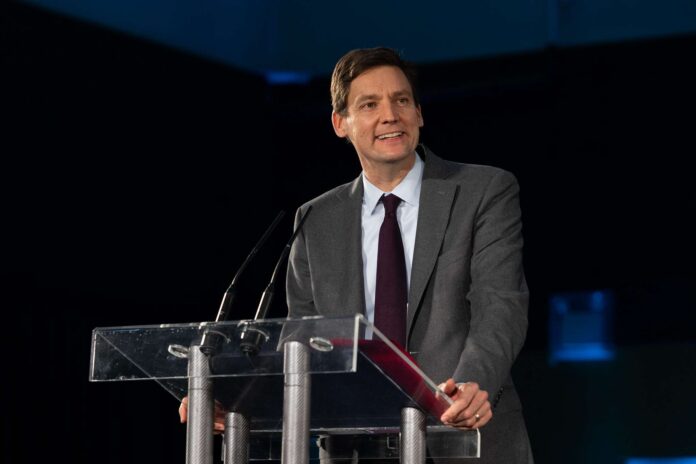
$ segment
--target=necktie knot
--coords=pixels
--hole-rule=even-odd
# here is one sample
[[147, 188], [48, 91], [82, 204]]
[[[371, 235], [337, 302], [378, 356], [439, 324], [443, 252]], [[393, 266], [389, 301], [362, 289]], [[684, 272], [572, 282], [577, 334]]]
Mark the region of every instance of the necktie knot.
[[396, 195], [391, 194], [389, 195], [383, 195], [381, 200], [384, 206], [385, 210], [385, 215], [394, 215], [398, 206], [402, 200]]

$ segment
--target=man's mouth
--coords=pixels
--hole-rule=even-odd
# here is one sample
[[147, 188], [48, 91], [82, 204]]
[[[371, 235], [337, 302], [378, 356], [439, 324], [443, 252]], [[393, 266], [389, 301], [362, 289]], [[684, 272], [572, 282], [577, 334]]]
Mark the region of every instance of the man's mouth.
[[376, 137], [379, 140], [385, 140], [395, 138], [400, 136], [404, 134], [404, 132], [400, 131], [395, 131], [397, 132], [392, 132], [380, 135]]

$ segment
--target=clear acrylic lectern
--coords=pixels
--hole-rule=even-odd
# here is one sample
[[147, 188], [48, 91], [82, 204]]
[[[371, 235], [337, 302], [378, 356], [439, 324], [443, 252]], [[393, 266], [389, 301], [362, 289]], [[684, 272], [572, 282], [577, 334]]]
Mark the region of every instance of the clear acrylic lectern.
[[461, 431], [443, 425], [437, 420], [452, 401], [438, 392], [437, 385], [422, 372], [411, 356], [391, 343], [362, 315], [341, 318], [270, 319], [261, 321], [233, 321], [220, 323], [167, 324], [135, 327], [98, 328], [93, 331], [90, 370], [90, 381], [155, 380], [178, 400], [189, 396], [189, 416], [187, 431], [187, 464], [212, 464], [214, 407], [227, 412], [223, 454], [227, 464], [261, 460], [281, 460], [283, 464], [304, 464], [311, 460], [400, 458], [402, 463], [423, 464], [426, 458], [478, 457], [480, 442], [479, 430]]

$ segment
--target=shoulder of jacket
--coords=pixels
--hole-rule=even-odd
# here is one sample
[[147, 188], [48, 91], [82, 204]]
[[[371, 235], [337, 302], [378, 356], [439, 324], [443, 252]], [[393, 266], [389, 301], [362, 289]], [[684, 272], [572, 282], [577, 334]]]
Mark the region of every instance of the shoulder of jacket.
[[354, 186], [355, 180], [335, 187], [323, 193], [301, 205], [300, 209], [304, 212], [310, 205], [313, 209], [321, 210], [327, 208], [335, 209], [337, 202], [344, 201], [349, 197], [350, 193]]

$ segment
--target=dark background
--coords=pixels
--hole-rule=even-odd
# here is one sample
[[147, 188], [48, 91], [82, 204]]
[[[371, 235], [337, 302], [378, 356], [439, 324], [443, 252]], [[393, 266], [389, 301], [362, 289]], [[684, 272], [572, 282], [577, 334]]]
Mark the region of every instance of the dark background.
[[[3, 248], [0, 260], [4, 355], [1, 462], [32, 463], [63, 456], [70, 462], [136, 463], [184, 462], [184, 427], [178, 423], [177, 402], [152, 382], [88, 383], [90, 334], [93, 327], [201, 321], [213, 319], [222, 293], [249, 250], [280, 209], [289, 212], [270, 244], [247, 270], [235, 319], [250, 318], [290, 230], [295, 207], [333, 186], [354, 179], [360, 169], [353, 149], [335, 137], [331, 129], [328, 78], [315, 78], [305, 85], [270, 86], [262, 78], [144, 41], [10, 2], [2, 5], [0, 24], [2, 137], [0, 141]], [[532, 293], [528, 339], [515, 370], [537, 463], [620, 463], [630, 456], [696, 456], [696, 402], [695, 283], [693, 158], [696, 93], [696, 36], [675, 37], [563, 49], [548, 48], [536, 53], [419, 66], [425, 127], [421, 139], [440, 156], [454, 160], [500, 166], [515, 173], [521, 183], [527, 277]], [[548, 297], [556, 292], [611, 289], [617, 296], [613, 333], [618, 353], [614, 361], [548, 364]], [[282, 290], [276, 297], [271, 316], [282, 317], [286, 312]]]

